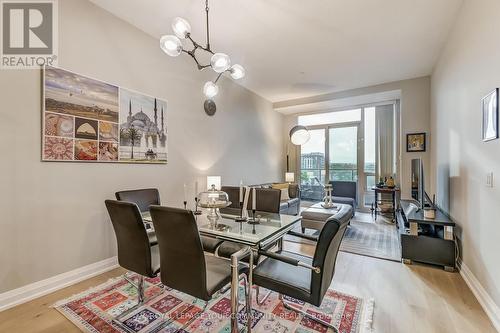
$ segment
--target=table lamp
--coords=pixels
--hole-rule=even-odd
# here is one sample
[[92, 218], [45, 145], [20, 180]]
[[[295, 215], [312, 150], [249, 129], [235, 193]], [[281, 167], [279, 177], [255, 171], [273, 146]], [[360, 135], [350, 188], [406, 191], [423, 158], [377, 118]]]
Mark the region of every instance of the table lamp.
[[215, 185], [215, 189], [218, 190], [222, 189], [221, 188], [221, 176], [207, 176], [207, 190], [211, 189], [212, 185]]
[[294, 173], [292, 172], [286, 172], [285, 177], [285, 181], [289, 183], [293, 183], [295, 181], [294, 178]]

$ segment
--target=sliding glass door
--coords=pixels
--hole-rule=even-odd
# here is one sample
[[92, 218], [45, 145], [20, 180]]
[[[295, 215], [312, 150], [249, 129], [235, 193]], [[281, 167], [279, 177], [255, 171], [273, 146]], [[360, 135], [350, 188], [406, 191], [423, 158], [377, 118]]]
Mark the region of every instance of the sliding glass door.
[[357, 181], [358, 177], [358, 126], [343, 126], [341, 127], [337, 127], [329, 128], [329, 164], [329, 181]]
[[[302, 199], [313, 201], [323, 200], [323, 185], [329, 181], [357, 181], [358, 209], [368, 211], [375, 198], [372, 189], [376, 182], [378, 177], [389, 176], [397, 176], [396, 172], [397, 168], [394, 157], [398, 155], [395, 137], [397, 128], [395, 103], [379, 103], [346, 110], [298, 116], [298, 124], [306, 126], [310, 129], [311, 140], [300, 148], [300, 182], [302, 190]], [[394, 168], [390, 165], [394, 163]]]
[[310, 127], [310, 131], [311, 139], [305, 144], [301, 146], [300, 162], [301, 170], [301, 196], [303, 200], [316, 201], [322, 200], [324, 195], [324, 185], [332, 180], [354, 181], [358, 180], [359, 151], [358, 146], [359, 136], [359, 125], [350, 123], [342, 125], [314, 127]]
[[300, 164], [301, 168], [300, 178], [301, 190], [301, 197], [305, 200], [317, 201], [322, 200], [323, 189], [323, 185], [325, 182], [326, 173], [325, 162], [325, 141], [326, 131], [323, 127], [319, 129], [312, 129], [309, 131], [311, 136], [309, 141], [305, 144], [301, 146]]

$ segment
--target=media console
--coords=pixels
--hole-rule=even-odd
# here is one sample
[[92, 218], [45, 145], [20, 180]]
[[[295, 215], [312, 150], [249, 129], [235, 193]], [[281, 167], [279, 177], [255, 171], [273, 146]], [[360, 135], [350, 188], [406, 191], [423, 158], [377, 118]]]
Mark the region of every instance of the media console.
[[400, 209], [397, 213], [397, 220], [401, 245], [403, 263], [410, 264], [414, 261], [443, 266], [446, 271], [455, 271], [455, 248], [454, 233], [455, 223], [443, 212], [437, 207], [435, 219], [426, 219], [422, 209], [419, 210], [417, 205], [412, 200], [400, 200]]

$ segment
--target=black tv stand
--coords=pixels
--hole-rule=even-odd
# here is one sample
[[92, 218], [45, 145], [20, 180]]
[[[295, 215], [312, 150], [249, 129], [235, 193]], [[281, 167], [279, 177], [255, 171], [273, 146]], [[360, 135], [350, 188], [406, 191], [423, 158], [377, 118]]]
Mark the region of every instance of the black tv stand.
[[414, 261], [443, 266], [446, 271], [455, 271], [455, 252], [454, 231], [455, 223], [442, 211], [436, 206], [436, 217], [433, 219], [425, 219], [423, 209], [419, 209], [418, 204], [411, 200], [401, 200], [400, 205], [401, 209], [397, 212], [397, 220], [401, 245], [403, 263], [410, 264]]

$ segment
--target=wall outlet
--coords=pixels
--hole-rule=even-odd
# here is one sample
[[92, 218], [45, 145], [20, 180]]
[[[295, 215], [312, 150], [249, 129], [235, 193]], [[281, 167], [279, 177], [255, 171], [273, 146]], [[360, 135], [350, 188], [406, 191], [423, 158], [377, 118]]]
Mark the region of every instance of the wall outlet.
[[493, 172], [488, 172], [486, 175], [486, 186], [489, 187], [493, 187]]

